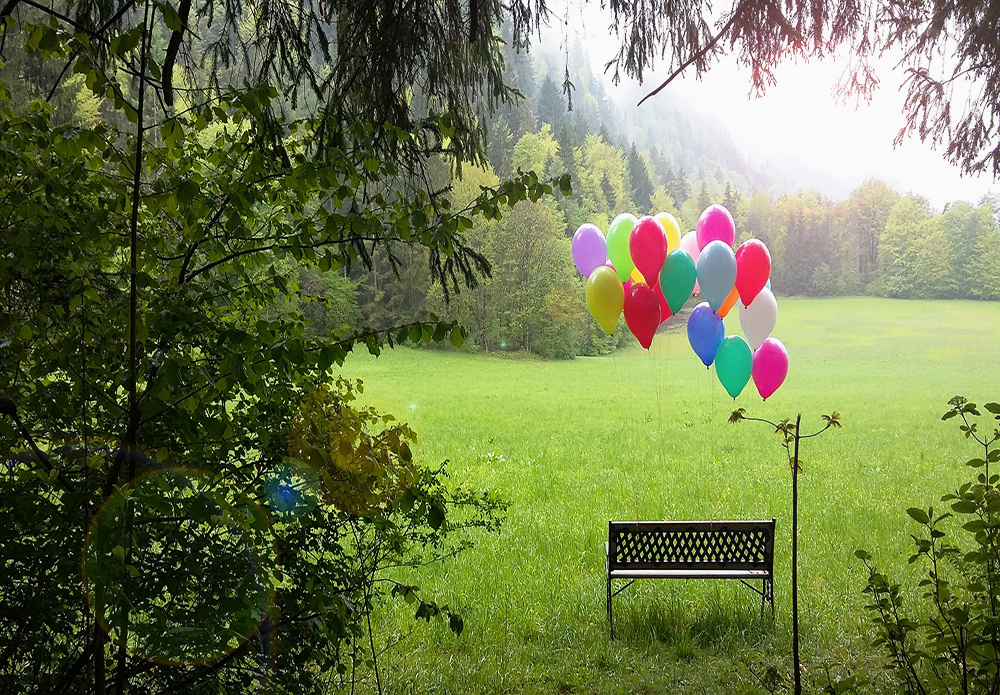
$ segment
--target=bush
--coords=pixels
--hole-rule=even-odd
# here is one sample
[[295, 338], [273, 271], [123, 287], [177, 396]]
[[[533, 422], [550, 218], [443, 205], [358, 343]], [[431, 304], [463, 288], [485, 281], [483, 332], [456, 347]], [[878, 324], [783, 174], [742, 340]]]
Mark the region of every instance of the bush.
[[[871, 599], [867, 606], [877, 633], [875, 644], [884, 648], [903, 693], [996, 693], [1000, 687], [1000, 620], [997, 606], [1000, 589], [1000, 493], [996, 488], [1000, 476], [990, 474], [990, 464], [1000, 461], [1000, 449], [993, 448], [1000, 438], [996, 425], [990, 435], [982, 434], [975, 419], [982, 416], [976, 405], [957, 395], [943, 419], [961, 418], [960, 431], [983, 448], [983, 458], [972, 458], [967, 465], [981, 471], [974, 480], [941, 498], [952, 511], [936, 514], [934, 509], [909, 508], [908, 514], [922, 529], [913, 536], [915, 549], [908, 562], [920, 562], [927, 571], [919, 583], [921, 606], [908, 612], [900, 584], [878, 570], [867, 550], [855, 552], [869, 570], [865, 592]], [[1000, 403], [988, 403], [983, 407], [1000, 422]]]

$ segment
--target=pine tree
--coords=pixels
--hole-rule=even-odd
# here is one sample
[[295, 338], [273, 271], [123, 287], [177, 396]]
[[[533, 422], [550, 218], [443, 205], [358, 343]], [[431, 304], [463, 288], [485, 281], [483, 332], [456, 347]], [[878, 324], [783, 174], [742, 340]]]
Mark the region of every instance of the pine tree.
[[554, 128], [565, 119], [567, 112], [567, 105], [558, 85], [554, 81], [551, 76], [547, 76], [539, 88], [537, 99], [537, 110], [536, 127], [541, 128], [543, 124], [548, 123]]
[[668, 192], [678, 207], [688, 200], [690, 196], [690, 188], [687, 177], [687, 173], [681, 164], [667, 185]]
[[651, 207], [651, 197], [653, 189], [645, 163], [633, 141], [627, 155], [628, 171], [632, 195], [632, 199], [639, 211], [644, 213], [649, 211]]
[[727, 181], [722, 204], [735, 216], [739, 205], [741, 203], [743, 196], [736, 189], [732, 187], [731, 183]]
[[703, 180], [701, 186], [698, 196], [698, 209], [702, 211], [709, 207], [712, 203], [706, 184]]

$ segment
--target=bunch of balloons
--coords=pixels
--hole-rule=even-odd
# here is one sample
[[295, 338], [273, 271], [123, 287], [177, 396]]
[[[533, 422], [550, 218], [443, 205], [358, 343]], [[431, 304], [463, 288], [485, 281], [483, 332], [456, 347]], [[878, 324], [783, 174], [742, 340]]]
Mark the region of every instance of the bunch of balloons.
[[[575, 265], [587, 279], [586, 300], [590, 312], [607, 334], [613, 333], [623, 312], [627, 326], [643, 347], [648, 350], [659, 325], [678, 312], [690, 298], [701, 292], [705, 300], [693, 309], [687, 323], [689, 343], [707, 368], [714, 364], [718, 378], [732, 398], [736, 398], [752, 378], [759, 393], [765, 400], [781, 386], [788, 372], [788, 354], [781, 342], [770, 336], [777, 320], [777, 303], [770, 289], [771, 258], [767, 247], [757, 239], [747, 240], [734, 251], [735, 226], [731, 213], [722, 205], [712, 205], [702, 212], [696, 230], [681, 236], [677, 220], [667, 212], [641, 218], [625, 213], [613, 219], [606, 237], [595, 224], [583, 224], [576, 232], [571, 246]], [[739, 303], [739, 319], [744, 336], [726, 334], [723, 318]]]

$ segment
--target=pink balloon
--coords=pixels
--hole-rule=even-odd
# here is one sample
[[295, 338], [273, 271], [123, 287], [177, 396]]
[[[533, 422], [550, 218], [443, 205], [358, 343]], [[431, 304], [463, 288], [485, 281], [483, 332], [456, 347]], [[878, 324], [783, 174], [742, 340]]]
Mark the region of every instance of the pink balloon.
[[636, 267], [645, 278], [656, 278], [660, 271], [666, 258], [668, 245], [665, 231], [660, 223], [652, 217], [644, 216], [636, 223], [631, 232], [629, 240], [629, 249], [631, 257]]
[[710, 241], [719, 240], [732, 247], [735, 240], [735, 226], [733, 218], [729, 211], [722, 205], [711, 205], [703, 211], [697, 224], [697, 241], [699, 249], [703, 249]]
[[781, 341], [772, 337], [766, 339], [754, 353], [752, 367], [752, 378], [761, 397], [766, 400], [781, 386], [787, 375], [789, 363], [787, 351]]
[[[681, 239], [679, 246], [680, 249], [685, 251], [690, 255], [696, 266], [700, 253], [700, 249], [697, 240], [697, 234], [694, 230], [685, 234]], [[697, 295], [700, 290], [698, 282], [696, 281], [692, 296]]]

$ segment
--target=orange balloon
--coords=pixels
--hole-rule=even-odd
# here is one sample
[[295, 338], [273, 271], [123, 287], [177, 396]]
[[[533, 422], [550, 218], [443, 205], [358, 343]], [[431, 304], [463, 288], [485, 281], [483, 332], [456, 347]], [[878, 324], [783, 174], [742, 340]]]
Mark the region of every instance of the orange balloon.
[[736, 303], [739, 298], [739, 294], [735, 286], [729, 294], [720, 308], [717, 313], [720, 317], [725, 318], [729, 312]]

